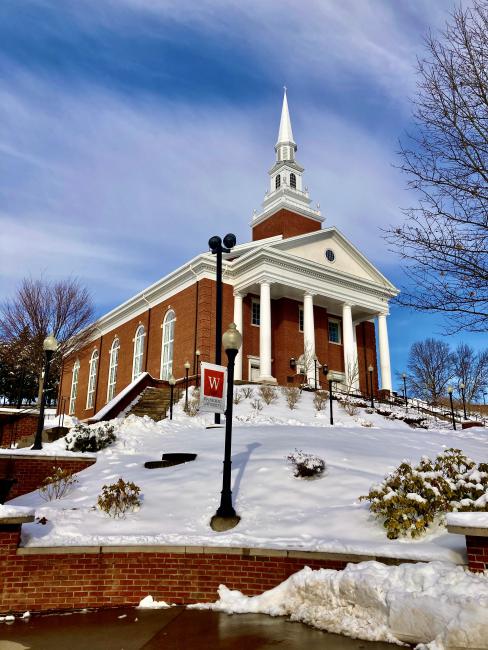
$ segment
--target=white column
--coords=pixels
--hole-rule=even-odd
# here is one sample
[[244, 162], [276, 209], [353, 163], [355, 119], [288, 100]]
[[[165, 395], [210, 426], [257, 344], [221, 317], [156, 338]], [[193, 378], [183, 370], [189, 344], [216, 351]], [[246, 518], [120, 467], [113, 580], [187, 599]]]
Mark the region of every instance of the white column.
[[314, 362], [315, 352], [315, 332], [314, 323], [313, 300], [313, 294], [308, 292], [304, 293], [303, 305], [304, 361], [306, 365], [307, 382], [314, 387], [315, 381], [315, 366]]
[[356, 328], [357, 322], [352, 323], [353, 327], [354, 355], [354, 363], [357, 370], [354, 382], [354, 387], [358, 392], [360, 387], [359, 378], [359, 362], [357, 344], [357, 335]]
[[386, 317], [388, 313], [380, 313], [378, 316], [378, 337], [380, 360], [381, 382], [381, 389], [391, 391], [392, 387], [390, 359], [388, 336]]
[[[234, 322], [236, 325], [237, 329], [243, 337], [243, 321], [242, 310], [244, 294], [238, 292], [234, 292]], [[235, 360], [234, 379], [238, 380], [242, 380], [242, 371], [243, 349], [243, 345], [241, 345]]]
[[344, 302], [342, 312], [343, 340], [344, 364], [346, 379], [346, 385], [349, 386], [354, 377], [357, 373], [355, 367], [354, 338], [351, 305]]
[[260, 283], [260, 374], [259, 381], [264, 382], [276, 382], [272, 376], [271, 371], [271, 308], [270, 285], [270, 281], [264, 281]]

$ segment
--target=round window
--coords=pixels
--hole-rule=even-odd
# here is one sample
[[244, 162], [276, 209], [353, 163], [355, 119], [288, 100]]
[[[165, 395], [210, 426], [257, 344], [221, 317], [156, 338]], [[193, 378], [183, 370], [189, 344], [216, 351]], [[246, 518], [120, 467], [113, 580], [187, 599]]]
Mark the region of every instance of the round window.
[[325, 252], [325, 256], [328, 261], [330, 262], [334, 262], [335, 258], [335, 254], [332, 249], [327, 249]]

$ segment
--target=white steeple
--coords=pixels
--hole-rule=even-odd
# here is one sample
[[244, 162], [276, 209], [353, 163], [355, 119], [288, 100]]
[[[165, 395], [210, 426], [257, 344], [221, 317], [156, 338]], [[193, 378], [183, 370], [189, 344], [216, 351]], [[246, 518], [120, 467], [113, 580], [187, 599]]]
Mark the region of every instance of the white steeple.
[[265, 196], [261, 211], [253, 215], [253, 226], [265, 221], [278, 211], [284, 209], [312, 220], [319, 225], [323, 220], [319, 209], [312, 209], [307, 186], [304, 188], [302, 176], [304, 168], [299, 165], [295, 159], [295, 154], [297, 147], [293, 135], [287, 99], [287, 90], [285, 86], [278, 137], [275, 147], [276, 157], [275, 163], [269, 172], [269, 188]]
[[294, 140], [288, 106], [287, 95], [287, 90], [285, 85], [279, 131], [277, 142], [275, 146], [275, 150], [277, 155], [277, 162], [294, 160], [294, 154], [297, 149], [297, 146]]

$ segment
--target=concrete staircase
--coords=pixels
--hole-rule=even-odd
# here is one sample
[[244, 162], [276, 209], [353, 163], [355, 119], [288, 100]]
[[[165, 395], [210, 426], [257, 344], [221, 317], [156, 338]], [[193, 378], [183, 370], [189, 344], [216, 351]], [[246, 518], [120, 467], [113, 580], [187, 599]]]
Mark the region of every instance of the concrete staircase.
[[[158, 388], [154, 387], [146, 387], [141, 394], [140, 398], [137, 402], [130, 410], [127, 415], [132, 414], [141, 417], [146, 415], [155, 421], [158, 421], [166, 418], [170, 403], [170, 390], [168, 386]], [[179, 399], [179, 389], [174, 389], [174, 403]]]

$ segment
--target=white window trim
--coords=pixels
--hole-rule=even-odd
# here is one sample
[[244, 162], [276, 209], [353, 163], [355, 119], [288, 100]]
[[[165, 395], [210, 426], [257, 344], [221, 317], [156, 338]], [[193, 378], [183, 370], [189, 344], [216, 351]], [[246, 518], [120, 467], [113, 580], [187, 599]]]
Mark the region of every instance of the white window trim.
[[[338, 319], [329, 317], [328, 319], [327, 330], [328, 340], [329, 344], [342, 345], [341, 321]], [[332, 341], [330, 340], [329, 323], [337, 323], [338, 327], [339, 340], [338, 342]]]
[[[111, 401], [115, 395], [117, 380], [118, 363], [119, 359], [120, 342], [117, 336], [113, 341], [109, 353], [109, 370], [108, 374], [107, 395], [107, 403]], [[115, 357], [115, 364], [113, 362]]]
[[[132, 375], [132, 382], [144, 371], [142, 369], [144, 357], [144, 343], [146, 332], [144, 327], [141, 323], [137, 328], [134, 338], [133, 358]], [[136, 373], [136, 363], [139, 367]], [[140, 341], [140, 348], [138, 351], [138, 345]]]
[[72, 374], [72, 381], [70, 394], [69, 411], [69, 415], [73, 415], [75, 412], [78, 384], [80, 364], [79, 360], [77, 359], [74, 364]]
[[[89, 364], [89, 371], [87, 392], [86, 409], [92, 409], [94, 406], [94, 399], [96, 387], [96, 379], [98, 371], [98, 367], [99, 353], [96, 348], [92, 353]], [[93, 367], [95, 367], [95, 371], [93, 373]]]
[[259, 306], [259, 321], [261, 320], [260, 307], [260, 299], [256, 298], [252, 298], [251, 303], [251, 319], [250, 319], [252, 327], [260, 327], [260, 324], [253, 323], [253, 305], [256, 304]]
[[[162, 325], [162, 340], [160, 370], [160, 379], [164, 379], [167, 380], [171, 376], [173, 367], [174, 351], [174, 343], [175, 331], [176, 315], [174, 309], [169, 309], [164, 318]], [[171, 346], [171, 359], [165, 362], [164, 358], [165, 356], [165, 335], [166, 327], [172, 324], [172, 338], [167, 341], [166, 344]], [[167, 376], [162, 376], [165, 370], [165, 366], [167, 366]], [[172, 313], [172, 319], [169, 318]]]
[[[304, 327], [300, 327], [300, 321], [301, 319], [303, 324], [304, 322], [304, 308], [301, 304], [298, 308], [298, 331], [301, 333], [305, 332], [304, 331]], [[302, 317], [300, 319], [300, 315], [301, 313]]]

